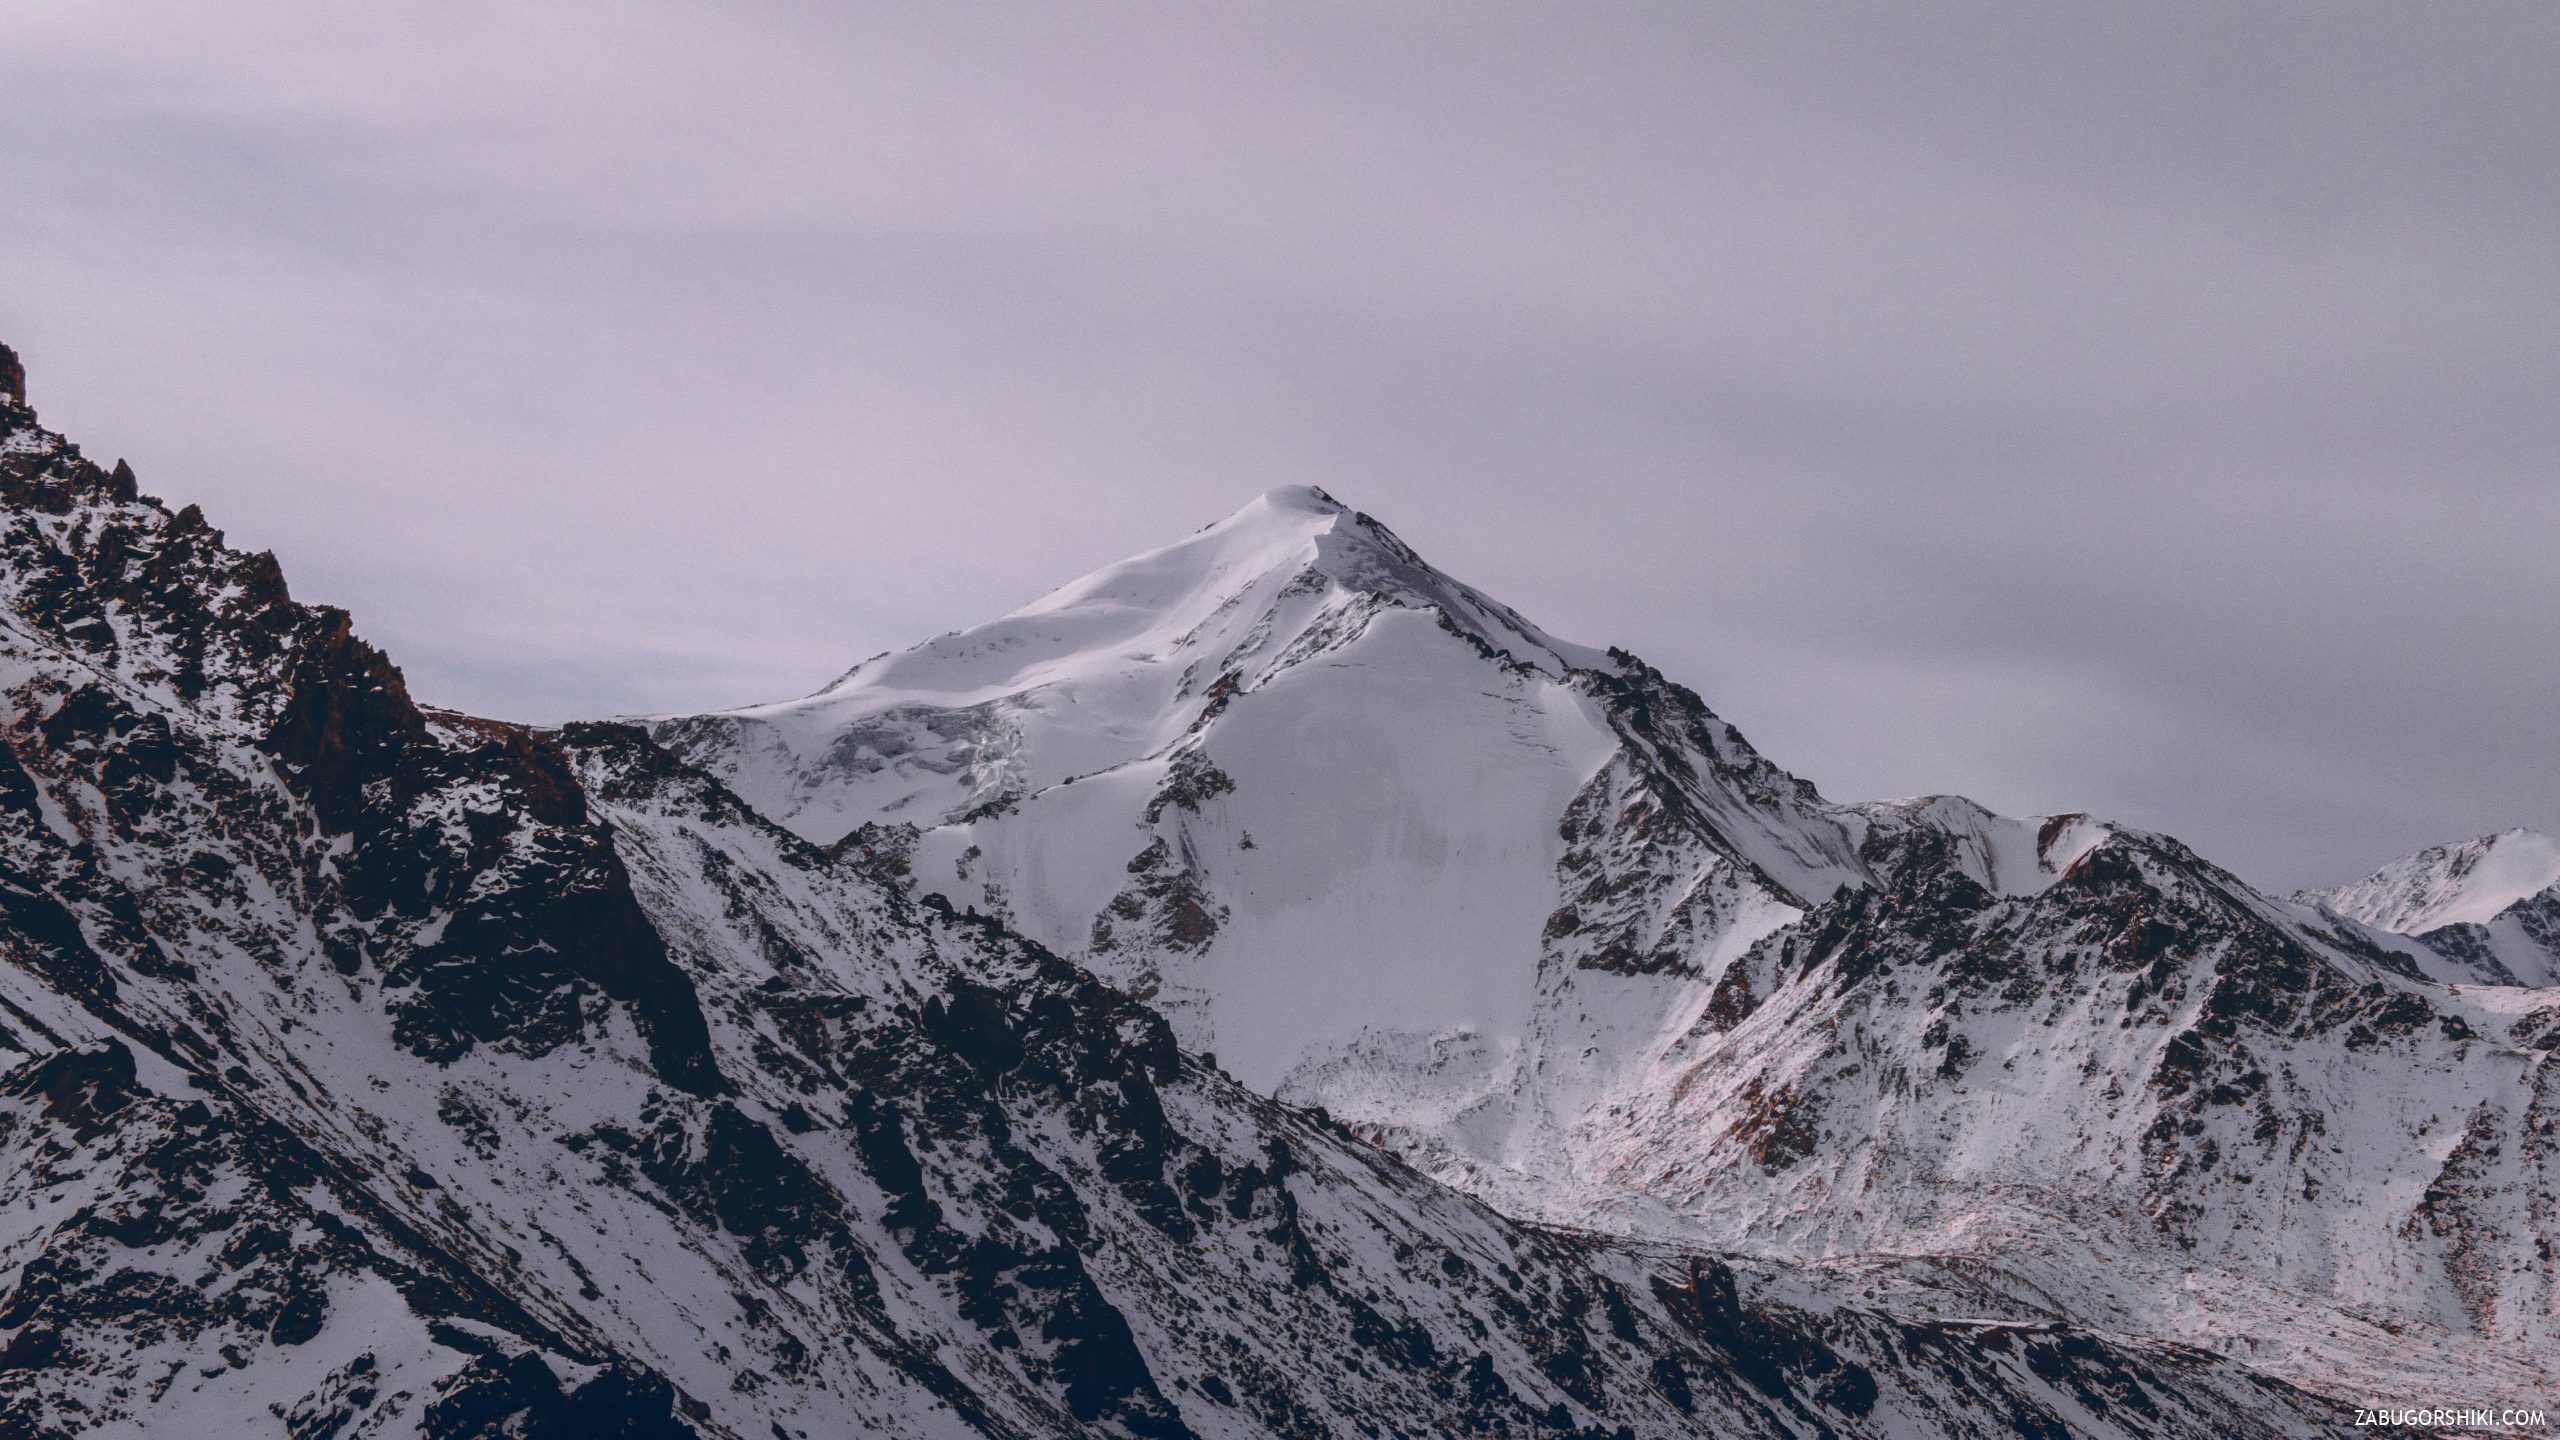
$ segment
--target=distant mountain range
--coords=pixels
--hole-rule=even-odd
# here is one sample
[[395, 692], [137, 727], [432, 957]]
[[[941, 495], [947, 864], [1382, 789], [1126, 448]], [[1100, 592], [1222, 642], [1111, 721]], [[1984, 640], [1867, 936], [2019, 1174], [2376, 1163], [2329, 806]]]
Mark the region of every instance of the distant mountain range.
[[2470, 842], [2430, 848], [2395, 862], [2352, 885], [2298, 897], [2364, 924], [2417, 939], [2442, 960], [2426, 966], [2432, 974], [2450, 981], [2542, 987], [2560, 984], [2560, 842], [2531, 830], [2514, 829]]
[[1290, 490], [989, 624], [866, 662], [807, 700], [728, 713], [535, 729], [426, 708], [341, 612], [295, 602], [278, 567], [38, 425], [14, 353], [0, 357], [0, 1434], [569, 1437], [2344, 1435], [2358, 1403], [2556, 1400], [2554, 846], [2524, 833], [2421, 854], [2339, 892], [2275, 900], [2166, 839], [2079, 816], [2004, 819], [1956, 798], [1843, 806], [1765, 760], [1693, 694], [1630, 655], [1559, 642], [1317, 490]]

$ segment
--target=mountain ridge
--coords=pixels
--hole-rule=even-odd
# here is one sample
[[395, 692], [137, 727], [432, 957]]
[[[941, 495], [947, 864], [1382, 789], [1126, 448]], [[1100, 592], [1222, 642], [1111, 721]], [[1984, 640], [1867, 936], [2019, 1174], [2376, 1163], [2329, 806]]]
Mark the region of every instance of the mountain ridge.
[[[2559, 1280], [2544, 1244], [2554, 1209], [2550, 1041], [2560, 993], [2475, 988], [2495, 974], [2316, 903], [2266, 896], [2173, 840], [2078, 815], [2008, 819], [1955, 797], [1841, 806], [1765, 759], [1697, 696], [1627, 652], [1565, 646], [1489, 600], [1453, 618], [1408, 574], [1375, 591], [1279, 561], [1204, 599], [1214, 565], [1183, 572], [1187, 608], [1152, 646], [1020, 689], [941, 685], [929, 645], [874, 668], [825, 718], [794, 704], [652, 723], [661, 741], [713, 772], [790, 775], [790, 824], [858, 819], [854, 842], [895, 853], [919, 891], [1002, 919], [1146, 999], [1253, 1088], [1325, 1110], [1434, 1175], [1518, 1215], [1821, 1265], [1888, 1256], [1910, 1303], [1983, 1303], [1980, 1274], [2004, 1275], [2001, 1305], [2230, 1347], [2308, 1384], [2391, 1387], [2454, 1371], [2545, 1394]], [[921, 755], [941, 758], [934, 804], [827, 811], [829, 788], [860, 797]], [[1058, 697], [1146, 673], [1164, 700], [1121, 729]], [[1538, 641], [1528, 659], [1482, 633], [1485, 614]], [[1983, 1075], [2007, 1075], [2019, 1101], [1984, 1104]], [[1072, 751], [1082, 764], [1044, 773], [1021, 758]], [[2341, 1134], [2383, 1155], [2359, 1176]], [[757, 726], [809, 720], [788, 744]]]
[[2213, 1354], [2061, 1324], [1905, 1319], [1802, 1276], [1774, 1282], [1699, 1251], [1528, 1227], [1428, 1179], [1328, 1119], [1243, 1090], [1141, 1003], [995, 921], [904, 885], [895, 846], [823, 848], [788, 832], [630, 726], [540, 730], [426, 709], [341, 612], [292, 601], [272, 557], [230, 551], [192, 506], [173, 513], [8, 400], [0, 422], [0, 1153], [0, 1433], [805, 1440], [812, 1435], [1309, 1436], [1450, 1430], [1502, 1436], [2343, 1434], [2340, 1407]]

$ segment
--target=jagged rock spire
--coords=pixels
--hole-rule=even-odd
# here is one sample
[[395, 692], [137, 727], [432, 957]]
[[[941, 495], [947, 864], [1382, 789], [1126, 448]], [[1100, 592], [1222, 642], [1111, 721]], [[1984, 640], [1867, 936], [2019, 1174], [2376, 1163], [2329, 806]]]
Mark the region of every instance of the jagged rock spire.
[[16, 351], [4, 343], [0, 343], [0, 399], [9, 403], [23, 405], [26, 399], [24, 367]]

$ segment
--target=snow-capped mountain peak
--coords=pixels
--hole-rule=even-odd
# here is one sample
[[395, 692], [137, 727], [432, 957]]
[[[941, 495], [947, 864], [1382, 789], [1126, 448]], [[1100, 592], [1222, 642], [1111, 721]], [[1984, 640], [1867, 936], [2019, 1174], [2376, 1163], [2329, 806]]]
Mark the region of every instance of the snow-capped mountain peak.
[[1342, 553], [1349, 511], [1312, 486], [1270, 490], [1227, 517], [1171, 545], [1110, 565], [1068, 583], [1000, 618], [938, 637], [912, 649], [867, 660], [814, 696], [850, 701], [884, 690], [960, 706], [1084, 675], [1094, 664], [1117, 659], [1151, 663], [1205, 621], [1274, 583], [1281, 583]]
[[[1561, 974], [1583, 963], [1629, 971], [1631, 987], [1693, 984], [1698, 957], [1863, 879], [1852, 818], [1758, 755], [1694, 696], [1629, 655], [1568, 644], [1423, 560], [1383, 525], [1312, 488], [1274, 490], [1186, 539], [1087, 575], [1000, 619], [871, 661], [805, 700], [657, 723], [659, 739], [717, 773], [759, 810], [822, 845], [865, 835], [898, 846], [923, 890], [995, 915], [1159, 1004], [1188, 1042], [1216, 1050], [1240, 1077], [1265, 1088], [1367, 1057], [1464, 1053], [1428, 1082], [1462, 1105], [1518, 1086], [1556, 1006]], [[1653, 1004], [1649, 1027], [1669, 1025], [1679, 1006]], [[1647, 1037], [1605, 1047], [1626, 1056], [1657, 1042]]]
[[2542, 986], [2560, 984], [2560, 839], [2519, 827], [2469, 841], [2431, 847], [2394, 861], [2354, 884], [2300, 897], [2376, 929], [2415, 938], [2484, 981]]
[[1276, 488], [1180, 541], [1090, 573], [1000, 618], [866, 661], [808, 698], [683, 721], [671, 734], [691, 750], [719, 741], [731, 782], [759, 809], [815, 840], [832, 841], [869, 822], [934, 824], [1159, 753], [1240, 692], [1342, 647], [1391, 610], [1419, 618], [1479, 652], [1559, 679], [1573, 669], [1612, 666], [1605, 654], [1555, 640], [1500, 603], [1432, 568], [1384, 526], [1310, 486]]
[[[1317, 491], [1280, 490], [1169, 547], [1094, 573], [1004, 618], [865, 665], [824, 693], [784, 705], [656, 722], [657, 739], [802, 836], [890, 864], [921, 894], [1014, 928], [1144, 1001], [1248, 1088], [1313, 1107], [1513, 1215], [1826, 1263], [1862, 1255], [1976, 1315], [2022, 1303], [2194, 1339], [2245, 1334], [2294, 1375], [2373, 1382], [2448, 1362], [2532, 1375], [2552, 1325], [2528, 1217], [2543, 1181], [2498, 1189], [2485, 1157], [2522, 1150], [2548, 1074], [2531, 1068], [2559, 1010], [2518, 989], [2471, 994], [2468, 982], [2524, 972], [2448, 961], [2345, 916], [2264, 896], [2173, 840], [2072, 814], [2009, 819], [1955, 796], [1841, 807], [1765, 759], [1698, 697], [1629, 653], [1571, 647], [1422, 561], [1383, 527]], [[2439, 1250], [2378, 1268], [2414, 1226]], [[2393, 1317], [2340, 1337], [2341, 1303]], [[2339, 1137], [2392, 1135], [2387, 1165]]]
[[[1113, 662], [1155, 665], [1264, 620], [1285, 592], [1306, 593], [1327, 582], [1346, 594], [1439, 607], [1461, 624], [1530, 652], [1520, 658], [1557, 665], [1595, 663], [1595, 654], [1558, 643], [1509, 610], [1434, 570], [1384, 526], [1310, 485], [1268, 490], [1228, 516], [1168, 546], [1095, 570], [1002, 617], [860, 664], [810, 699], [835, 698], [856, 706], [867, 695], [894, 692], [909, 700], [969, 705], [1053, 683], [1080, 681]], [[1221, 618], [1240, 619], [1241, 625], [1219, 627]]]
[[2470, 841], [2431, 847], [2386, 865], [2364, 879], [2330, 893], [2331, 904], [2339, 913], [2392, 932], [2415, 935], [2449, 924], [2486, 924], [2519, 901], [2560, 886], [2560, 841], [2522, 826]]

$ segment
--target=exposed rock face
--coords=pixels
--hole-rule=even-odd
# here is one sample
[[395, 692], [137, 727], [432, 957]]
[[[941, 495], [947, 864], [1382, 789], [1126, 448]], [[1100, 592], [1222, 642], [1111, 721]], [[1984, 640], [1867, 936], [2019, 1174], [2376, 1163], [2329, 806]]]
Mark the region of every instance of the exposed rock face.
[[[548, 734], [424, 709], [340, 613], [294, 603], [272, 558], [230, 551], [192, 508], [173, 514], [14, 408], [0, 416], [0, 1434], [515, 1437], [1118, 1436], [2290, 1435], [2340, 1432], [2343, 1410], [2214, 1355], [2061, 1327], [1901, 1318], [1789, 1273], [1519, 1224], [1421, 1175], [1330, 1121], [1253, 1094], [1182, 1046], [1162, 1015], [1004, 925], [905, 887], [918, 834], [883, 825], [825, 849], [772, 824], [637, 729], [598, 724]], [[1154, 825], [1195, 823], [1232, 797], [1204, 762], [1155, 787]]]
[[2162, 838], [2111, 832], [2038, 891], [2002, 894], [1949, 861], [1946, 830], [1879, 826], [1868, 843], [1877, 883], [1845, 894], [1750, 949], [1718, 982], [1718, 999], [1665, 1068], [1657, 1098], [1616, 1138], [1623, 1182], [1678, 1209], [1688, 1234], [1804, 1259], [1858, 1254], [1965, 1313], [1982, 1313], [1983, 1270], [1996, 1271], [2009, 1313], [2063, 1313], [2213, 1342], [2291, 1375], [2416, 1375], [2430, 1366], [2467, 1367], [2506, 1393], [2544, 1393], [2556, 1299], [2543, 1236], [2560, 1183], [2548, 1129], [2556, 1075], [2538, 1038], [2560, 1011], [2560, 995], [2456, 993], [2414, 977], [2410, 961], [2349, 927], [2323, 928]]

